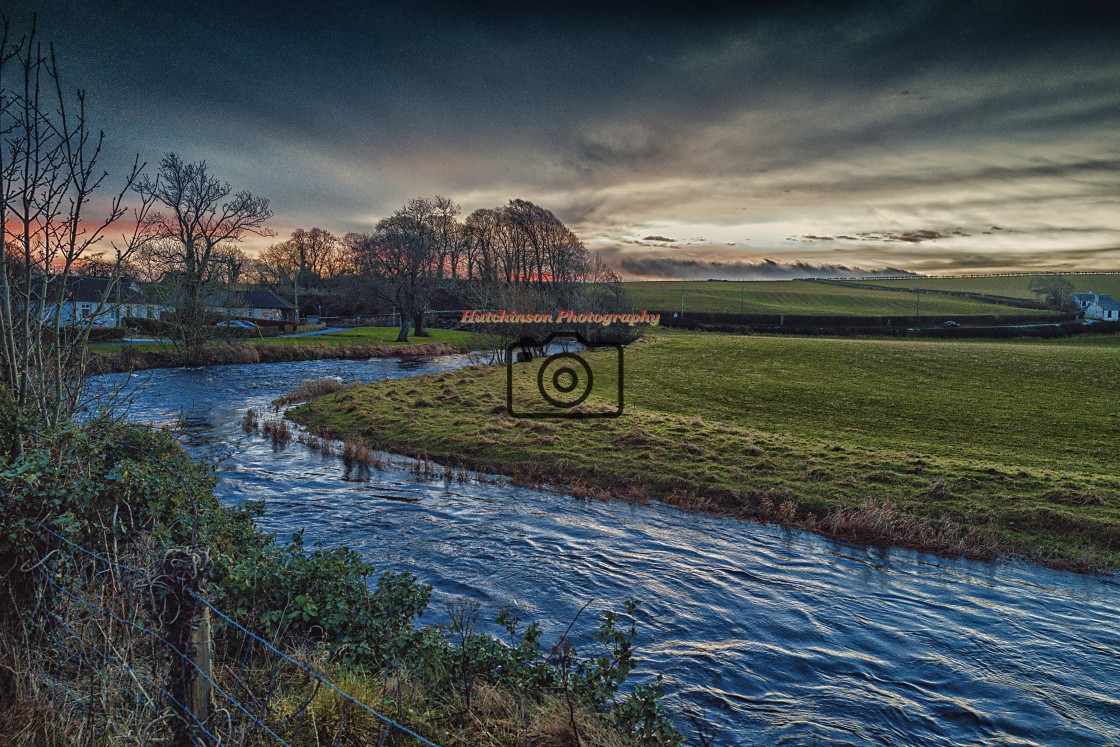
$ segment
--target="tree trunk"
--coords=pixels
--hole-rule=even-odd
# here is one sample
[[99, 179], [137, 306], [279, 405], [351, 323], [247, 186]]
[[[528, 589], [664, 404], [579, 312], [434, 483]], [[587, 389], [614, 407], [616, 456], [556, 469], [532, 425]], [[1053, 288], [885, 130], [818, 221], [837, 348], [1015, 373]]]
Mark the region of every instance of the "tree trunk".
[[419, 311], [414, 314], [414, 337], [428, 337], [429, 335], [424, 325], [424, 311]]
[[397, 339], [398, 342], [408, 342], [409, 319], [407, 314], [402, 313], [400, 317], [400, 330]]

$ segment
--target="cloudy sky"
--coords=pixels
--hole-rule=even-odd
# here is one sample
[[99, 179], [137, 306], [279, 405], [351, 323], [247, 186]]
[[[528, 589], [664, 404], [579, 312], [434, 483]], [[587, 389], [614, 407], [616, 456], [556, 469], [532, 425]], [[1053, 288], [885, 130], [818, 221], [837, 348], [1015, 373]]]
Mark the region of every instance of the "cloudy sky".
[[821, 265], [941, 273], [1044, 269], [1120, 269], [1120, 14], [1101, 5], [964, 2], [754, 3], [733, 12], [614, 5], [469, 3], [269, 3], [252, 10], [229, 3], [177, 3], [173, 9], [146, 2], [105, 5], [58, 1], [7, 10], [19, 26], [37, 10], [41, 29], [56, 44], [67, 81], [86, 89], [93, 115], [110, 140], [109, 162], [119, 167], [135, 153], [153, 163], [166, 151], [209, 162], [216, 175], [272, 200], [278, 233], [314, 224], [339, 232], [365, 230], [413, 195], [452, 195], [467, 211], [521, 197], [549, 208], [629, 275], [637, 277], [746, 277], [806, 273]]

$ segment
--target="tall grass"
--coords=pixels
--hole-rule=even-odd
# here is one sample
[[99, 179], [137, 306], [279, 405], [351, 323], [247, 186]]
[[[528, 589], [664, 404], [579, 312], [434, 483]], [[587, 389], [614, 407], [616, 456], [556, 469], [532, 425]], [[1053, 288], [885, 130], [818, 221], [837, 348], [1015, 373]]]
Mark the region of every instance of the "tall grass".
[[296, 388], [287, 394], [276, 398], [271, 402], [274, 407], [308, 401], [315, 398], [340, 391], [346, 387], [340, 380], [332, 378], [304, 381]]

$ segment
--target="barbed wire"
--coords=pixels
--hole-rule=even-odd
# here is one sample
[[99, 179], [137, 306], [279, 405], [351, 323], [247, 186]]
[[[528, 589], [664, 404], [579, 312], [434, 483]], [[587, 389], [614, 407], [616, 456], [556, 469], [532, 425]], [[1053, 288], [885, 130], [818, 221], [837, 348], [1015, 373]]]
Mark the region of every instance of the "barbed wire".
[[414, 738], [431, 747], [440, 747], [438, 745], [349, 695], [321, 675], [280, 650], [263, 638], [249, 630], [230, 618], [210, 602], [188, 589], [188, 594], [207, 607], [215, 614], [251, 638], [261, 643], [280, 657], [296, 666], [315, 679], [333, 690], [342, 697], [365, 710], [386, 724]]
[[[82, 640], [82, 636], [63, 616], [52, 610], [46, 614], [75, 638], [105, 661], [123, 668], [134, 680], [146, 683], [160, 696], [166, 698], [179, 708], [179, 713], [190, 718], [201, 732], [213, 740], [215, 744], [221, 744], [222, 740], [215, 734], [166, 688], [162, 687], [152, 678], [139, 672], [125, 660], [104, 651], [94, 643]], [[94, 672], [102, 671], [79, 652], [75, 651], [56, 635], [53, 640], [77, 658], [80, 663], [85, 664]], [[136, 701], [151, 710], [157, 710], [156, 703], [148, 693], [140, 690], [144, 697], [142, 701], [137, 692], [129, 689], [130, 693]], [[40, 668], [40, 672], [57, 687], [71, 693], [75, 692], [58, 679]], [[62, 589], [70, 598], [76, 598], [84, 604], [98, 607], [88, 601]], [[97, 558], [113, 565], [121, 565], [103, 558]], [[74, 545], [77, 550], [86, 550], [67, 540], [68, 544]], [[57, 583], [50, 583], [61, 589]], [[117, 615], [111, 616], [120, 619]]]
[[197, 673], [213, 687], [215, 691], [237, 708], [281, 744], [290, 747], [285, 741], [238, 700], [229, 694], [216, 682], [192, 659], [171, 642], [153, 630], [136, 622], [120, 616], [70, 591], [50, 578], [43, 578], [47, 583], [53, 586], [70, 598], [92, 609], [137, 629], [165, 646], [183, 661], [192, 666]]

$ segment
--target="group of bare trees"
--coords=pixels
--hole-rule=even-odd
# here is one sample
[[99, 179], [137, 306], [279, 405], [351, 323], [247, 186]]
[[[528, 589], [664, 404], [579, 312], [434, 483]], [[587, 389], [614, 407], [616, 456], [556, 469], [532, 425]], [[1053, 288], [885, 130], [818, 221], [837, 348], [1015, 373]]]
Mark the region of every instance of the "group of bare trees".
[[273, 245], [246, 263], [246, 281], [289, 297], [298, 306], [317, 310], [325, 304], [332, 312], [348, 300], [352, 308], [393, 310], [400, 318], [399, 340], [425, 335], [425, 315], [437, 297], [444, 306], [552, 311], [561, 307], [625, 310], [617, 275], [599, 260], [551, 211], [519, 198], [497, 208], [476, 210], [461, 221], [461, 207], [448, 197], [413, 198], [367, 233], [349, 233], [340, 238], [321, 228], [298, 229], [285, 241]]
[[[246, 234], [268, 234], [264, 224], [271, 215], [267, 200], [234, 190], [209, 174], [206, 162], [188, 163], [171, 153], [162, 160], [155, 176], [148, 176], [139, 158], [113, 188], [100, 164], [105, 133], [93, 131], [87, 121], [84, 91], [66, 91], [53, 48], [41, 43], [35, 28], [19, 36], [5, 19], [0, 50], [0, 405], [12, 407], [24, 421], [54, 427], [81, 408], [90, 332], [127, 278], [153, 281], [152, 288], [164, 293], [163, 305], [174, 310], [180, 340], [197, 347], [205, 337], [204, 309], [210, 284], [218, 272], [228, 274], [245, 259], [233, 245]], [[73, 290], [79, 276], [103, 278], [99, 299], [83, 299], [87, 308], [79, 312]]]
[[349, 233], [343, 241], [350, 255], [350, 266], [367, 290], [401, 312], [400, 340], [406, 340], [410, 325], [418, 336], [424, 335], [424, 315], [435, 292], [449, 294], [466, 306], [515, 308], [525, 311], [552, 311], [559, 307], [574, 308], [586, 305], [602, 286], [617, 284], [618, 278], [550, 211], [525, 200], [516, 199], [499, 208], [477, 210], [460, 222], [461, 208], [447, 197], [413, 198], [391, 216], [380, 221], [372, 233]]
[[504, 207], [477, 210], [468, 216], [459, 230], [459, 240], [463, 247], [461, 264], [448, 264], [453, 277], [464, 271], [466, 278], [539, 286], [585, 282], [590, 271], [592, 259], [580, 240], [550, 211], [525, 200], [513, 199]]
[[346, 273], [350, 266], [342, 242], [330, 232], [321, 228], [314, 227], [310, 229], [300, 228], [294, 231], [288, 240], [272, 245], [260, 253], [256, 259], [248, 263], [247, 278], [254, 284], [275, 290], [285, 295], [291, 294], [292, 302], [299, 308], [305, 300], [317, 301], [319, 306], [327, 290], [327, 281]]
[[[0, 400], [0, 406], [12, 407], [22, 421], [55, 427], [80, 407], [88, 330], [71, 326], [63, 305], [73, 275], [86, 268], [99, 247], [98, 272], [115, 275], [143, 241], [140, 227], [146, 222], [152, 198], [143, 195], [132, 215], [135, 230], [123, 232], [116, 241], [104, 241], [116, 235], [114, 227], [130, 213], [124, 200], [139, 181], [143, 165], [137, 161], [109, 195], [98, 195], [109, 189], [99, 164], [104, 136], [89, 129], [83, 92], [66, 93], [52, 47], [44, 46], [33, 27], [29, 33], [18, 37], [5, 19], [0, 46]], [[23, 435], [17, 432], [11, 447], [18, 453], [23, 449]]]

